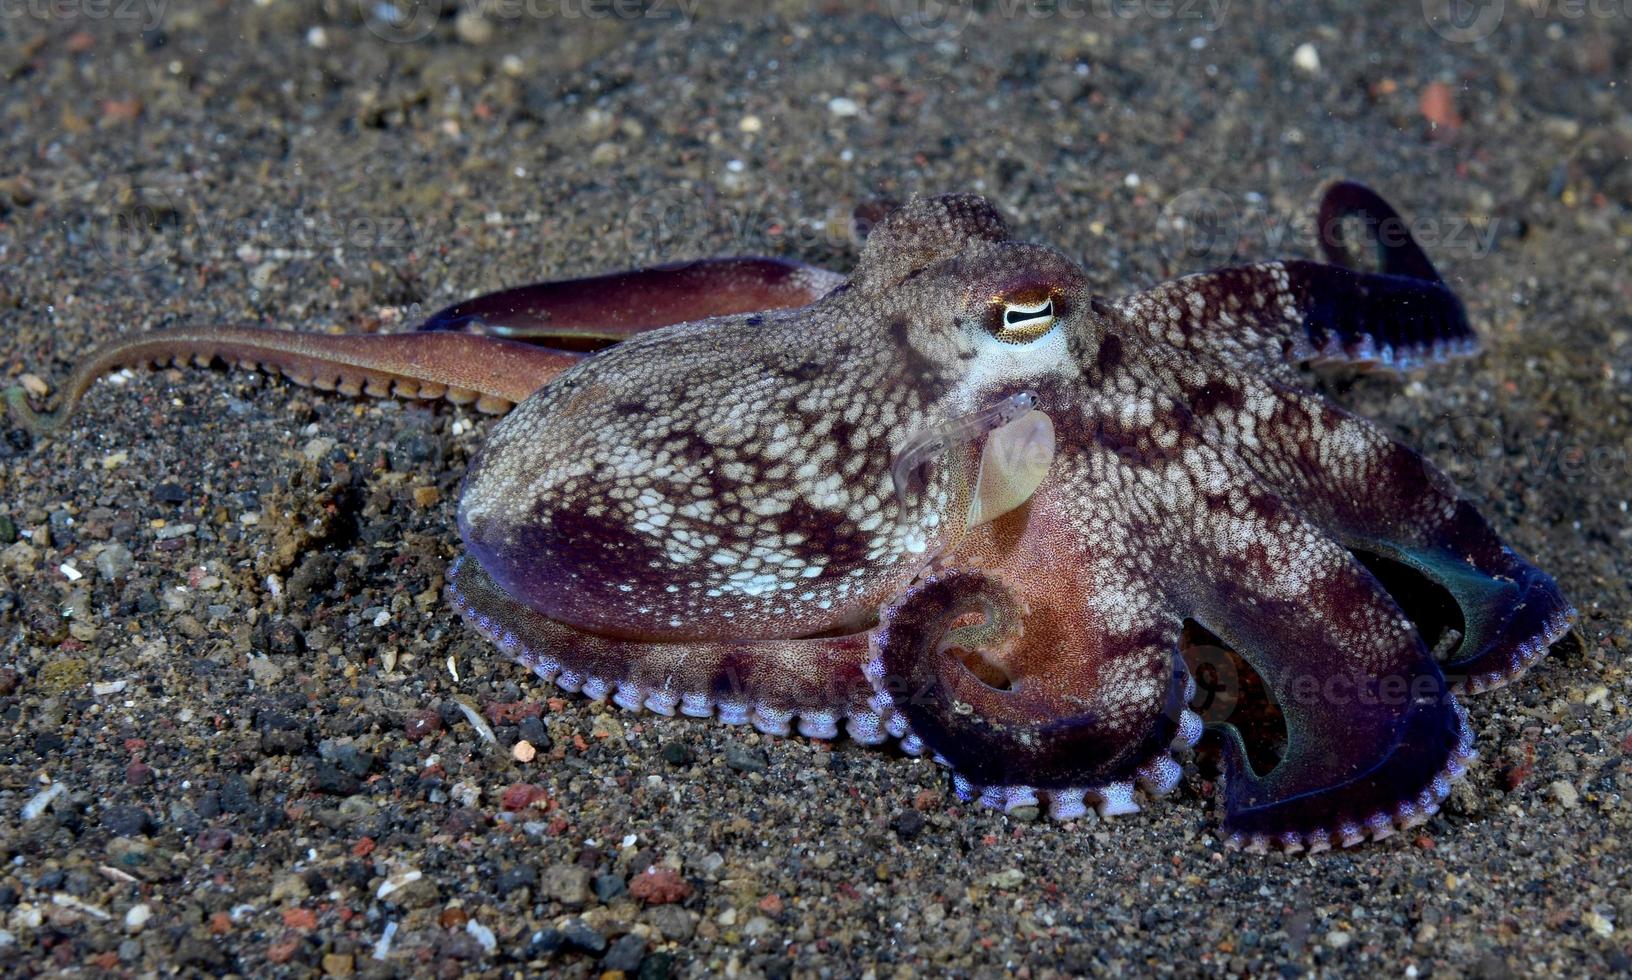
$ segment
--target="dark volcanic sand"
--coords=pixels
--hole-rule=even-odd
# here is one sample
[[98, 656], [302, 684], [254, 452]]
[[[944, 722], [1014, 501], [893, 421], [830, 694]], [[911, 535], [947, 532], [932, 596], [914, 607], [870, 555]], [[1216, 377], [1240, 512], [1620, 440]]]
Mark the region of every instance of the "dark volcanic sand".
[[[1224, 853], [1203, 773], [1137, 816], [1056, 826], [955, 804], [937, 767], [884, 751], [626, 713], [551, 690], [491, 651], [451, 615], [439, 592], [456, 547], [451, 497], [490, 420], [447, 406], [347, 400], [241, 372], [157, 372], [99, 385], [62, 436], [0, 440], [0, 859], [0, 970], [290, 974], [517, 973], [790, 976], [1365, 973], [1444, 976], [1627, 970], [1632, 939], [1628, 584], [1632, 305], [1632, 118], [1626, 89], [1632, 37], [1626, 5], [1519, 4], [1449, 40], [1428, 29], [1418, 3], [1377, 3], [1341, 16], [1255, 3], [991, 4], [955, 38], [922, 41], [896, 26], [890, 8], [711, 7], [682, 24], [677, 0], [633, 20], [595, 3], [498, 3], [408, 44], [381, 41], [350, 2], [165, 5], [0, 3], [0, 367], [55, 380], [98, 339], [165, 326], [235, 319], [297, 328], [396, 329], [451, 300], [504, 285], [716, 252], [770, 252], [846, 267], [855, 256], [842, 231], [851, 206], [874, 195], [975, 189], [994, 198], [1024, 236], [1059, 244], [1113, 292], [1231, 259], [1180, 237], [1162, 215], [1222, 199], [1243, 260], [1310, 252], [1307, 212], [1322, 180], [1347, 175], [1375, 184], [1410, 217], [1489, 343], [1483, 357], [1414, 376], [1324, 380], [1341, 400], [1423, 446], [1477, 498], [1510, 542], [1556, 576], [1582, 612], [1579, 632], [1514, 688], [1469, 701], [1482, 758], [1439, 817], [1386, 843], [1312, 858]], [[690, 890], [677, 905], [631, 898], [628, 879], [654, 863]], [[461, 698], [495, 719], [496, 751], [459, 712]], [[52, 781], [66, 790], [31, 822], [20, 811]], [[529, 764], [509, 754], [523, 736], [540, 748]]]

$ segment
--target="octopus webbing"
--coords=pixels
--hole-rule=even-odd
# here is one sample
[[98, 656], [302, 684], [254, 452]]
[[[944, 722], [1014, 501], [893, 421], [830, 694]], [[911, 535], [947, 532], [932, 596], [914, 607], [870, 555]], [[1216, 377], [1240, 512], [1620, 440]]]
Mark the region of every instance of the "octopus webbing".
[[[187, 328], [124, 339], [90, 358], [67, 383], [55, 412], [37, 412], [19, 390], [7, 393], [15, 418], [36, 432], [59, 426], [96, 376], [123, 365], [215, 361], [279, 371], [300, 383], [353, 394], [446, 399], [504, 412], [469, 469], [456, 516], [465, 551], [450, 573], [451, 602], [477, 631], [544, 680], [624, 708], [750, 724], [767, 733], [897, 743], [948, 766], [956, 794], [1005, 808], [1040, 807], [1059, 819], [1138, 810], [1138, 789], [1160, 797], [1181, 781], [1180, 758], [1208, 732], [1222, 766], [1221, 835], [1247, 849], [1317, 850], [1382, 838], [1431, 817], [1472, 758], [1472, 735], [1456, 697], [1500, 687], [1520, 675], [1568, 630], [1574, 614], [1551, 578], [1506, 547], [1475, 507], [1420, 455], [1320, 395], [1300, 368], [1311, 363], [1402, 369], [1473, 352], [1478, 345], [1462, 306], [1387, 202], [1360, 185], [1339, 182], [1325, 192], [1318, 217], [1324, 261], [1280, 260], [1188, 276], [1117, 299], [1094, 294], [1081, 267], [1057, 249], [1015, 240], [992, 204], [968, 194], [915, 199], [871, 226], [850, 276], [773, 258], [725, 258], [510, 289], [457, 304], [406, 334], [326, 336], [252, 327]], [[1195, 709], [1198, 650], [1249, 673], [1261, 698], [1205, 723]], [[1378, 260], [1362, 269], [1340, 233], [1345, 219], [1365, 223]]]

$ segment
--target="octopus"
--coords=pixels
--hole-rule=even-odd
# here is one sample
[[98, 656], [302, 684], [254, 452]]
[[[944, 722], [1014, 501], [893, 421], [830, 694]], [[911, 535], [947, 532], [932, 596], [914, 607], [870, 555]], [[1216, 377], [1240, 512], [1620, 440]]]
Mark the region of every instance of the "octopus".
[[[1096, 294], [1081, 266], [1057, 249], [1014, 239], [994, 205], [972, 194], [917, 198], [871, 224], [850, 275], [771, 258], [722, 258], [510, 289], [459, 303], [405, 333], [341, 335], [227, 326], [157, 332], [115, 342], [79, 367], [50, 413], [9, 391], [13, 416], [36, 433], [60, 426], [96, 376], [127, 365], [218, 362], [279, 372], [300, 384], [357, 395], [444, 399], [503, 414], [471, 463], [456, 510], [463, 553], [450, 569], [450, 601], [474, 629], [541, 679], [626, 709], [750, 724], [765, 733], [895, 744], [947, 766], [956, 795], [1008, 810], [1032, 806], [1059, 819], [1128, 813], [1176, 788], [1193, 747], [1210, 748], [1220, 777], [1218, 833], [1246, 850], [1316, 851], [1383, 838], [1429, 819], [1475, 756], [1461, 697], [1511, 683], [1567, 632], [1575, 614], [1552, 579], [1506, 546], [1468, 499], [1419, 454], [1322, 395], [1307, 366], [1402, 371], [1474, 352], [1478, 343], [1462, 305], [1384, 199], [1346, 181], [1327, 188], [1317, 214], [1323, 260], [1270, 261], [1186, 276], [1117, 299]], [[1200, 675], [1235, 677], [1225, 711], [1201, 704]], [[1343, 232], [1364, 225], [1376, 260], [1362, 266]]]

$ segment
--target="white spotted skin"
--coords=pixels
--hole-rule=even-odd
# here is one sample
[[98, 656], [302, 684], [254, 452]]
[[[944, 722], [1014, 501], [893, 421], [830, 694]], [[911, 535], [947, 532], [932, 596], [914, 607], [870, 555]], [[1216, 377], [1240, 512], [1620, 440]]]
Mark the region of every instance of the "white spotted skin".
[[[956, 446], [937, 459], [921, 492], [900, 506], [891, 478], [891, 458], [913, 434], [975, 411], [1042, 379], [1068, 390], [1080, 375], [1065, 342], [1071, 331], [1093, 329], [1080, 274], [1063, 256], [1038, 246], [975, 241], [907, 280], [877, 291], [843, 288], [810, 307], [680, 325], [636, 337], [572, 369], [531, 397], [498, 424], [467, 480], [458, 517], [467, 544], [489, 574], [517, 600], [568, 625], [613, 636], [657, 640], [794, 637], [869, 626], [882, 605], [964, 532], [979, 453]], [[1016, 270], [1047, 281], [1074, 315], [1029, 344], [1001, 342], [988, 330], [987, 306]]]

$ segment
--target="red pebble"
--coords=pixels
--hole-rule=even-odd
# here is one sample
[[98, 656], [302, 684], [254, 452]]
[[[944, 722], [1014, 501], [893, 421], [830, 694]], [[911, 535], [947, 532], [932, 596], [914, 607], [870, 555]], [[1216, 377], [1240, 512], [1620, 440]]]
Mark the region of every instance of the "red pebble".
[[282, 919], [285, 926], [303, 931], [310, 931], [316, 928], [317, 924], [316, 916], [311, 910], [302, 908], [286, 909], [282, 914]]
[[506, 788], [501, 797], [501, 805], [504, 810], [513, 812], [526, 809], [530, 806], [537, 805], [547, 802], [547, 795], [542, 786], [526, 783], [516, 783]]
[[660, 866], [653, 866], [633, 878], [628, 887], [631, 896], [649, 905], [673, 904], [682, 901], [692, 893], [692, 886], [674, 870]]
[[352, 846], [351, 851], [354, 857], [362, 858], [367, 856], [373, 852], [377, 846], [376, 842], [373, 838], [365, 836], [359, 840]]
[[268, 947], [267, 956], [268, 961], [275, 964], [283, 964], [291, 960], [300, 947], [302, 941], [297, 937], [274, 943]]
[[759, 910], [769, 916], [779, 916], [784, 908], [784, 903], [780, 896], [774, 892], [763, 897], [758, 904]]
[[427, 710], [415, 714], [408, 719], [404, 727], [406, 737], [412, 742], [417, 742], [438, 732], [442, 729], [442, 723], [440, 717], [434, 712]]
[[138, 761], [128, 765], [125, 772], [125, 777], [128, 784], [133, 787], [145, 786], [153, 780], [153, 772], [150, 767]]

